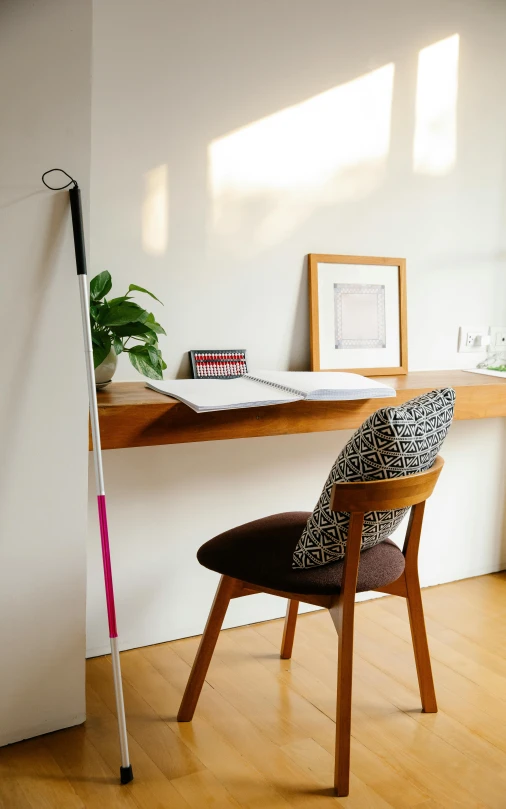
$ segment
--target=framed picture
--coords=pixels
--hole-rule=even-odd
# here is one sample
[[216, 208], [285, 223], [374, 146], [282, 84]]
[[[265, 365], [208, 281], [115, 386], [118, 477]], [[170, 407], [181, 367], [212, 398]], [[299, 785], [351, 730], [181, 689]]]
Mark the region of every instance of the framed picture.
[[313, 371], [326, 370], [354, 371], [366, 375], [394, 375], [407, 373], [407, 328], [405, 259], [395, 258], [309, 254], [309, 279], [311, 366]]

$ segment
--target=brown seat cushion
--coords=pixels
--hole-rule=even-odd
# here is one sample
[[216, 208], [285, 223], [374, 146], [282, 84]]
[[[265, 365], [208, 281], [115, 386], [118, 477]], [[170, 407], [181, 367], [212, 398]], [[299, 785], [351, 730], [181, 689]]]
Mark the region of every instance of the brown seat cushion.
[[[239, 526], [221, 534], [202, 545], [197, 554], [198, 561], [208, 569], [261, 586], [296, 593], [329, 595], [339, 592], [343, 576], [344, 560], [331, 563], [324, 566], [305, 569], [291, 567], [293, 552], [311, 512], [288, 512], [270, 516]], [[361, 553], [358, 576], [357, 592], [375, 589], [395, 581], [404, 571], [404, 556], [394, 543], [386, 540]]]

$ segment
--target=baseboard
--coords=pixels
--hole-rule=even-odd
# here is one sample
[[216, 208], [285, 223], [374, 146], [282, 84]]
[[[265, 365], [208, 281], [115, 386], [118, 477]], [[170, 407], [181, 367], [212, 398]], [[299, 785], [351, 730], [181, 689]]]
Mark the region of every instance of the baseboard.
[[86, 713], [80, 714], [73, 714], [67, 717], [61, 717], [53, 722], [47, 721], [38, 725], [30, 726], [8, 734], [0, 734], [0, 747], [15, 743], [24, 740], [43, 735], [78, 725], [83, 724], [86, 719]]
[[[451, 578], [438, 578], [434, 580], [421, 582], [422, 589], [436, 586], [479, 576], [492, 574], [506, 570], [506, 560], [494, 565], [484, 565], [467, 568], [456, 575], [452, 574]], [[121, 651], [155, 645], [201, 634], [200, 632], [188, 631], [183, 628], [181, 634], [172, 637], [160, 638], [150, 638], [146, 637], [130, 643], [120, 644]], [[106, 655], [110, 653], [110, 645], [106, 644], [87, 649], [86, 654], [87, 658]], [[357, 603], [386, 596], [385, 594], [372, 591], [357, 594]], [[322, 608], [307, 605], [301, 605], [301, 612], [311, 612]], [[261, 619], [258, 623], [278, 619], [279, 615], [274, 615], [270, 617]], [[250, 625], [253, 621], [249, 621], [242, 624], [238, 624], [233, 626]]]
[[429, 581], [424, 578], [421, 582], [422, 589], [430, 587], [437, 586], [476, 577], [484, 575], [488, 575], [501, 572], [506, 569], [506, 561], [502, 561], [493, 565], [479, 565], [467, 568], [463, 570], [456, 575], [454, 572], [450, 578], [439, 578]]
[[[89, 659], [100, 656], [103, 656], [111, 653], [111, 649], [109, 644], [105, 644], [97, 647], [93, 647], [86, 650], [86, 659]], [[133, 646], [127, 648], [143, 648], [143, 646]], [[120, 651], [125, 651], [129, 649], [123, 649], [120, 643]], [[146, 645], [151, 645], [150, 643]]]

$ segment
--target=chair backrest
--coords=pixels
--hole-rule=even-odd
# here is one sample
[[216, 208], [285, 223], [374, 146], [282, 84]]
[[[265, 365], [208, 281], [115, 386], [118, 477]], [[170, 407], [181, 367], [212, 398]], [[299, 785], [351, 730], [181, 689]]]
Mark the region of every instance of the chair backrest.
[[347, 512], [351, 514], [346, 547], [345, 560], [341, 593], [347, 609], [351, 609], [356, 588], [364, 518], [366, 512], [398, 509], [412, 507], [404, 543], [403, 552], [406, 562], [405, 572], [407, 576], [418, 578], [417, 561], [425, 503], [432, 493], [444, 464], [444, 459], [438, 455], [432, 467], [425, 472], [386, 480], [359, 482], [344, 482], [334, 484], [331, 499], [331, 510]]
[[386, 511], [404, 508], [426, 501], [432, 493], [445, 461], [438, 455], [433, 465], [428, 471], [407, 476], [383, 480], [360, 482], [340, 482], [335, 484], [332, 491], [330, 507], [332, 511], [343, 511], [349, 513], [363, 513], [371, 511]]

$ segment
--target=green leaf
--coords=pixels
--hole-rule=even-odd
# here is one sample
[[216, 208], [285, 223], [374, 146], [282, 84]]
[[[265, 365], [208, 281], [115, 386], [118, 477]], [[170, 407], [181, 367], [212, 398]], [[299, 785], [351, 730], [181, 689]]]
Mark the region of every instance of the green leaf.
[[167, 364], [163, 361], [162, 353], [158, 346], [149, 346], [148, 349], [151, 357], [153, 351], [155, 353], [158, 359], [158, 363], [154, 363], [163, 371], [167, 368]]
[[146, 347], [151, 363], [155, 367], [161, 367], [161, 362], [160, 358], [159, 353], [156, 348], [148, 344]]
[[131, 300], [131, 299], [128, 295], [124, 295], [116, 298], [114, 298], [108, 301], [108, 306], [113, 306], [118, 304], [126, 300]]
[[146, 344], [153, 345], [157, 345], [158, 339], [158, 335], [151, 331], [149, 331], [143, 337], [139, 337], [136, 339], [142, 339]]
[[102, 301], [97, 303], [98, 311], [96, 323], [100, 324], [102, 320], [105, 316], [109, 308], [107, 301]]
[[149, 295], [154, 299], [161, 303], [163, 306], [163, 303], [152, 293], [146, 289], [139, 286], [135, 284], [130, 284], [129, 289], [129, 291], [138, 291]]
[[100, 305], [91, 303], [90, 306], [90, 316], [92, 320], [93, 321], [97, 321], [100, 311]]
[[112, 285], [112, 281], [110, 273], [108, 271], [104, 271], [93, 278], [90, 283], [90, 296], [93, 301], [101, 300], [111, 289]]
[[138, 322], [132, 322], [124, 325], [114, 326], [109, 327], [111, 332], [118, 337], [132, 337], [142, 335], [153, 334], [151, 328], [146, 324]]
[[115, 336], [113, 334], [113, 347], [116, 354], [117, 355], [121, 354], [123, 351], [123, 344], [121, 340]]
[[146, 322], [149, 313], [131, 301], [125, 301], [116, 305], [104, 308], [100, 314], [99, 323], [104, 326], [116, 326], [136, 322]]
[[157, 323], [152, 313], [150, 313], [146, 321], [146, 324], [149, 325], [150, 329], [158, 334], [162, 334], [166, 335], [165, 331], [161, 325]]
[[135, 345], [130, 348], [129, 351], [134, 354], [148, 358], [150, 363], [154, 366], [161, 365], [161, 361], [160, 357], [161, 353], [158, 348], [150, 345]]
[[140, 373], [148, 378], [157, 379], [162, 379], [161, 363], [159, 362], [155, 365], [153, 365], [146, 346], [135, 346], [128, 350], [130, 361], [134, 368]]
[[139, 318], [139, 322], [146, 323], [149, 316], [149, 313], [146, 311], [148, 310], [142, 310], [142, 314]]
[[95, 331], [92, 335], [93, 348], [94, 368], [97, 368], [107, 357], [111, 349], [111, 342], [109, 336], [105, 333]]
[[144, 334], [135, 335], [131, 335], [132, 339], [136, 340], [146, 345], [157, 346], [157, 335], [150, 331], [149, 331]]

